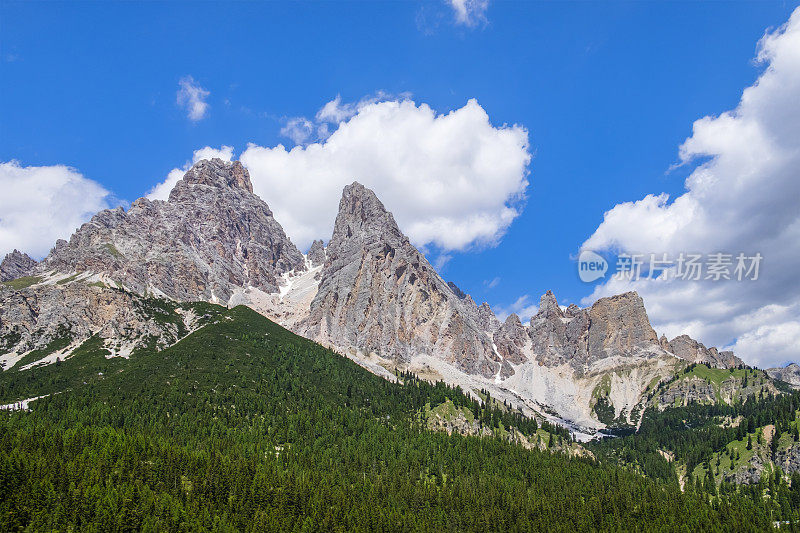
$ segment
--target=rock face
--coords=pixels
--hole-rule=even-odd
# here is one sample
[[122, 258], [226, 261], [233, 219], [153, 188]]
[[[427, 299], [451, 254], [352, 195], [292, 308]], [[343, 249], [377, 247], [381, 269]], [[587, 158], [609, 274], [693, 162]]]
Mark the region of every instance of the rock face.
[[181, 314], [162, 302], [145, 300], [124, 291], [78, 283], [66, 285], [49, 285], [17, 291], [3, 291], [0, 295], [0, 365], [6, 370], [28, 352], [38, 349], [43, 357], [56, 349], [63, 360], [70, 354], [67, 348], [74, 349], [84, 341], [95, 335], [102, 339], [111, 355], [128, 355], [135, 349], [143, 347], [162, 348], [174, 343], [191, 328], [198, 317], [190, 311]]
[[782, 368], [770, 368], [765, 371], [773, 378], [789, 384], [796, 388], [800, 387], [800, 366], [796, 363], [792, 363]]
[[253, 194], [248, 172], [239, 162], [229, 163], [216, 159], [200, 161], [192, 167], [171, 191], [168, 202], [138, 199], [126, 213], [122, 208], [102, 211], [76, 231], [68, 242], [59, 241], [49, 255], [37, 268], [38, 272], [88, 273], [138, 294], [152, 293], [180, 301], [202, 300], [226, 303], [237, 287], [254, 287], [268, 293], [277, 291], [280, 275], [289, 271], [306, 269], [303, 256], [288, 238], [265, 202]]
[[776, 454], [775, 463], [781, 468], [783, 472], [791, 476], [794, 472], [800, 472], [800, 443], [795, 442], [786, 449], [780, 451]]
[[678, 357], [692, 363], [704, 363], [719, 368], [732, 368], [745, 364], [730, 351], [718, 351], [717, 348], [707, 348], [702, 344], [693, 339], [687, 335], [682, 335], [675, 338], [666, 345], [666, 349]]
[[366, 355], [375, 354], [400, 364], [406, 364], [419, 355], [428, 355], [448, 362], [463, 372], [485, 376], [495, 375], [499, 371], [500, 362], [487, 335], [471, 316], [471, 311], [400, 231], [393, 217], [373, 193], [357, 182], [344, 188], [332, 237], [327, 248], [327, 259], [318, 291], [311, 304], [310, 315], [301, 330], [307, 336], [346, 351], [354, 349]]
[[307, 258], [311, 263], [312, 267], [324, 265], [326, 258], [326, 254], [323, 241], [319, 240], [314, 240], [309, 250]]
[[499, 328], [501, 324], [487, 302], [483, 302], [478, 308], [477, 320], [479, 325], [483, 330], [492, 334]]
[[7, 254], [0, 265], [0, 282], [12, 280], [31, 275], [37, 264], [38, 263], [26, 254], [14, 249], [11, 253]]
[[750, 460], [742, 467], [731, 473], [726, 473], [723, 478], [729, 482], [736, 484], [756, 484], [761, 480], [767, 461], [758, 454], [754, 454]]
[[650, 324], [641, 298], [634, 292], [600, 299], [588, 309], [581, 309], [574, 305], [569, 307], [567, 313], [563, 313], [551, 291], [541, 297], [539, 311], [531, 320], [529, 333], [533, 352], [542, 364], [551, 367], [567, 364], [579, 375], [590, 373], [595, 365], [607, 359], [633, 357], [651, 357], [663, 354], [656, 335]]

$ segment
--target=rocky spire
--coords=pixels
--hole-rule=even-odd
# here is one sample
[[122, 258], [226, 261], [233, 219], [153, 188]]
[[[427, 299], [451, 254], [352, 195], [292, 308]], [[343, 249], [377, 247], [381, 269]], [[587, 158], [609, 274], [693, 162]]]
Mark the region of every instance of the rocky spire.
[[37, 263], [36, 261], [26, 254], [14, 249], [12, 253], [7, 254], [0, 265], [0, 282], [11, 280], [30, 275], [33, 271]]
[[478, 308], [478, 324], [483, 330], [493, 334], [501, 325], [495, 314], [487, 302], [483, 302]]
[[394, 219], [373, 192], [357, 182], [344, 188], [332, 237], [327, 248], [327, 259], [318, 291], [311, 305], [310, 315], [302, 329], [310, 337], [344, 350], [357, 350], [365, 354], [376, 354], [402, 365], [410, 362], [413, 357], [427, 354], [447, 361], [468, 373], [494, 376], [499, 368], [499, 358], [493, 352], [491, 341], [476, 321], [477, 311], [467, 308], [471, 300], [461, 300], [428, 262], [400, 231]]
[[559, 306], [555, 297], [551, 290], [548, 290], [545, 294], [541, 296], [539, 309], [536, 315], [532, 319], [532, 321], [538, 318], [549, 318], [556, 317], [561, 318], [565, 316]]
[[494, 338], [498, 353], [507, 361], [511, 363], [518, 364], [525, 362], [527, 359], [524, 353], [524, 348], [528, 341], [528, 335], [518, 316], [512, 313], [495, 333]]
[[325, 263], [326, 257], [326, 253], [323, 241], [321, 240], [314, 240], [309, 250], [307, 257], [311, 263], [313, 267], [321, 266]]

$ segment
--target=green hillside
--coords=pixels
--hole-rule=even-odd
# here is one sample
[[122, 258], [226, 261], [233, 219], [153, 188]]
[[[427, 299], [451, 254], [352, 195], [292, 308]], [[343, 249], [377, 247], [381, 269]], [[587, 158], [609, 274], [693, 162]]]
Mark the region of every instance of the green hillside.
[[[607, 462], [528, 449], [495, 437], [463, 436], [425, 429], [421, 413], [446, 403], [449, 409], [466, 409], [492, 427], [538, 433], [535, 422], [509, 410], [483, 408], [456, 389], [403, 376], [394, 384], [367, 372], [349, 360], [285, 330], [247, 308], [221, 309], [215, 320], [164, 352], [141, 352], [127, 360], [107, 360], [103, 375], [77, 383], [81, 371], [73, 367], [68, 388], [31, 403], [32, 410], [0, 413], [0, 530], [215, 530], [352, 531], [375, 530], [511, 531], [524, 530], [694, 530], [768, 529], [775, 514], [768, 503], [735, 495], [713, 505], [705, 494], [681, 493], [676, 482], [649, 479]], [[45, 386], [54, 392], [52, 365], [34, 371], [2, 373], [5, 398], [24, 389], [28, 395]], [[90, 345], [80, 357], [93, 358]]]

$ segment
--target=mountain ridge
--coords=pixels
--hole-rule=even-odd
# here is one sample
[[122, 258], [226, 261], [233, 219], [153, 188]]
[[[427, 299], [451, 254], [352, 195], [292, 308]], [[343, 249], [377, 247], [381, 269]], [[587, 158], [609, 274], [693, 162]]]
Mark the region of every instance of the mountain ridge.
[[[640, 296], [634, 292], [599, 299], [587, 309], [572, 305], [562, 310], [551, 290], [543, 294], [537, 314], [525, 325], [513, 314], [501, 324], [486, 302], [478, 306], [468, 294], [443, 279], [403, 233], [376, 194], [356, 181], [344, 188], [330, 241], [315, 241], [306, 257], [292, 244], [266, 203], [254, 194], [247, 170], [238, 162], [229, 163], [216, 159], [197, 162], [174, 187], [167, 202], [138, 199], [127, 212], [121, 208], [100, 212], [73, 234], [69, 241], [59, 241], [43, 262], [30, 266], [31, 277], [14, 288], [36, 293], [60, 284], [80, 293], [82, 286], [97, 285], [108, 291], [121, 288], [134, 294], [167, 298], [180, 302], [200, 300], [232, 306], [245, 304], [297, 333], [339, 350], [374, 372], [391, 378], [396, 371], [410, 371], [476, 391], [484, 389], [532, 414], [561, 418], [593, 432], [610, 425], [636, 426], [655, 384], [665, 382], [688, 364], [703, 363], [724, 369], [743, 365], [732, 353], [709, 348], [685, 335], [668, 341], [655, 335]], [[0, 313], [7, 331], [24, 331], [27, 341], [5, 346], [17, 353], [30, 348], [35, 329], [16, 306]], [[74, 315], [60, 317], [67, 325], [89, 334]], [[20, 253], [8, 264], [25, 263]]]

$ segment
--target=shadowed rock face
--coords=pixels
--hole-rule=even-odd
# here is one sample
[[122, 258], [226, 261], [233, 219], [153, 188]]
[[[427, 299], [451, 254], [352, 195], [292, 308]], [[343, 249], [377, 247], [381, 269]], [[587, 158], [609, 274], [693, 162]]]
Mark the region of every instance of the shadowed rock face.
[[31, 275], [37, 264], [38, 263], [26, 254], [14, 249], [11, 253], [7, 254], [0, 265], [0, 282], [16, 279]]
[[168, 202], [138, 199], [126, 213], [122, 208], [102, 211], [76, 231], [68, 242], [60, 240], [50, 254], [38, 267], [39, 272], [95, 272], [135, 293], [159, 292], [178, 301], [206, 300], [226, 303], [236, 288], [252, 286], [267, 292], [277, 292], [277, 277], [286, 272], [305, 269], [304, 257], [288, 238], [265, 202], [253, 194], [248, 172], [239, 162], [228, 163], [216, 159], [201, 161], [194, 165], [171, 191]]
[[400, 363], [407, 363], [415, 356], [427, 354], [447, 361], [465, 372], [490, 376], [497, 373], [500, 365], [489, 338], [475, 320], [476, 310], [471, 310], [441, 278], [427, 261], [400, 231], [393, 217], [371, 191], [356, 182], [344, 188], [332, 237], [327, 248], [327, 259], [318, 292], [311, 305], [310, 315], [302, 329], [306, 335], [344, 350], [356, 349], [366, 354], [375, 353]]

